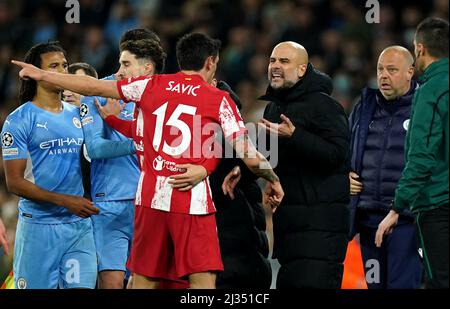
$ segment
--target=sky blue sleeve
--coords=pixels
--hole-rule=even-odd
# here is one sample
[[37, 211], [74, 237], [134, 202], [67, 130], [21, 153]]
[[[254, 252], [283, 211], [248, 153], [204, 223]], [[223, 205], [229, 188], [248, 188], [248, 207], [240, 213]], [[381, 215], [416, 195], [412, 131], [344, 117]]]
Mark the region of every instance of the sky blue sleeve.
[[22, 117], [17, 117], [9, 116], [5, 121], [2, 130], [1, 134], [2, 142], [2, 154], [3, 160], [27, 159], [29, 157], [28, 148], [28, 140], [29, 130], [27, 130], [27, 126], [25, 123], [25, 119], [19, 119]]
[[[80, 112], [85, 142], [88, 154], [91, 159], [106, 159], [119, 157], [121, 156], [135, 154], [135, 148], [132, 140], [128, 139], [124, 141], [112, 141], [103, 137], [104, 128], [105, 124], [98, 111], [94, 103], [95, 97], [83, 97], [81, 101]], [[102, 98], [96, 98], [100, 101], [106, 99]]]

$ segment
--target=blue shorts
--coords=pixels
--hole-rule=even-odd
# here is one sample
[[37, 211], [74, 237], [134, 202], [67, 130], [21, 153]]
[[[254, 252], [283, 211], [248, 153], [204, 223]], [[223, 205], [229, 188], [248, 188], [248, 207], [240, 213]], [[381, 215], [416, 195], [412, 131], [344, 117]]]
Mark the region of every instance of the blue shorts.
[[66, 289], [77, 288], [95, 288], [97, 276], [97, 264], [91, 219], [83, 219], [72, 223], [56, 224], [41, 224], [28, 222], [19, 217], [17, 226], [14, 253], [14, 275], [15, 289], [51, 289], [62, 288]]
[[134, 211], [135, 206], [133, 200], [120, 201], [98, 202], [94, 205], [100, 209], [100, 214], [91, 217], [94, 229], [94, 237], [97, 251], [98, 265], [98, 271], [113, 270], [126, 271], [126, 264], [130, 251], [133, 233]]

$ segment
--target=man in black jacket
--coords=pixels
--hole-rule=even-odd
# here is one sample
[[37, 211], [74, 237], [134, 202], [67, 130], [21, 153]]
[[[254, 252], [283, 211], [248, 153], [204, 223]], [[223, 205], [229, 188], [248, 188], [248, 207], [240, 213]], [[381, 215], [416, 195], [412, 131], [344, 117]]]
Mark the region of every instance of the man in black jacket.
[[278, 258], [281, 265], [277, 280], [277, 288], [340, 288], [343, 271], [343, 265], [348, 241], [349, 217], [347, 206], [349, 201], [349, 142], [350, 138], [347, 118], [341, 105], [330, 96], [332, 89], [331, 79], [314, 68], [308, 61], [308, 55], [304, 47], [294, 42], [284, 42], [277, 45], [272, 52], [268, 69], [269, 86], [266, 93], [261, 99], [270, 101], [265, 110], [261, 125], [269, 134], [277, 134], [279, 138], [278, 165], [275, 170], [285, 191], [285, 197], [278, 210], [273, 216], [274, 234], [274, 258]]
[[[216, 169], [209, 178], [213, 200], [217, 210], [216, 217], [221, 253], [224, 266], [224, 271], [218, 274], [216, 284], [217, 288], [270, 288], [272, 277], [272, 270], [268, 260], [269, 248], [267, 236], [265, 232], [266, 228], [265, 213], [261, 206], [262, 200], [262, 191], [256, 182], [256, 178], [234, 152], [233, 158], [223, 158]], [[218, 81], [217, 88], [227, 91], [240, 110], [242, 106], [238, 97], [226, 82]], [[234, 182], [235, 186], [231, 195], [224, 187], [224, 183]], [[232, 169], [234, 174], [229, 173]]]

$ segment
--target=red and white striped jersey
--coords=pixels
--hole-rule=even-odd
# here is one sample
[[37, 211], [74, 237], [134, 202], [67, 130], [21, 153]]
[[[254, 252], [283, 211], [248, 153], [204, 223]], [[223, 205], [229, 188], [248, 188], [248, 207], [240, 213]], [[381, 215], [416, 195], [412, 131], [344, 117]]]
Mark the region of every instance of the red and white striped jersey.
[[189, 163], [204, 165], [207, 160], [213, 160], [210, 147], [214, 138], [216, 128], [220, 128], [225, 138], [231, 140], [247, 131], [235, 104], [226, 92], [211, 86], [198, 75], [188, 75], [180, 72], [176, 74], [158, 75], [125, 79], [117, 82], [118, 90], [124, 102], [135, 102], [140, 111], [136, 120], [136, 135], [143, 136], [144, 154], [144, 162], [136, 194], [136, 204], [164, 211], [198, 215], [213, 213], [215, 209], [211, 194], [208, 178], [199, 183], [191, 190], [184, 192], [175, 189], [169, 184], [170, 176], [185, 172], [176, 165]]

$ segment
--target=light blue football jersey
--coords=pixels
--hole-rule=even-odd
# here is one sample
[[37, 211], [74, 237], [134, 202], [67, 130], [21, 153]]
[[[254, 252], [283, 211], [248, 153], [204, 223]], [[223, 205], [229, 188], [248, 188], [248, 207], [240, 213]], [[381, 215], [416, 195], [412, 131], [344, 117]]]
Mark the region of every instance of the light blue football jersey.
[[[134, 199], [140, 172], [136, 155], [134, 153], [133, 141], [110, 127], [101, 117], [95, 105], [96, 98], [102, 106], [106, 103], [106, 98], [98, 97], [82, 97], [80, 111], [83, 130], [85, 135], [85, 142], [91, 161], [91, 195], [94, 202], [129, 200]], [[126, 105], [119, 118], [126, 120], [133, 120], [135, 104], [131, 103]], [[114, 147], [110, 152], [114, 158], [98, 158], [91, 154], [99, 152], [104, 153], [104, 146], [111, 146], [111, 142]], [[114, 76], [110, 76], [103, 79], [106, 80], [114, 80]]]
[[[40, 108], [27, 101], [8, 116], [2, 129], [2, 148], [3, 160], [27, 159], [27, 166], [25, 172], [25, 178], [40, 187], [49, 191], [65, 194], [83, 196], [83, 191], [80, 162], [80, 151], [83, 140], [83, 133], [79, 116], [79, 108], [63, 102], [63, 110], [59, 113], [53, 113]], [[74, 222], [82, 219], [70, 213], [66, 208], [48, 203], [38, 203], [20, 197], [19, 206], [19, 212], [24, 220], [29, 220], [35, 223], [53, 224]]]

